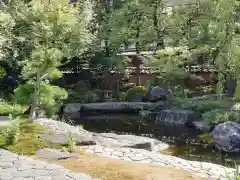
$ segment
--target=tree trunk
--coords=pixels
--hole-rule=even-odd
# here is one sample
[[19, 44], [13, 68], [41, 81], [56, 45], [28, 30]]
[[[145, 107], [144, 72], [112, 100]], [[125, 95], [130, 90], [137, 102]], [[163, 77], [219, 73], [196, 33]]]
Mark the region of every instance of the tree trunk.
[[38, 103], [39, 95], [40, 85], [41, 79], [40, 81], [40, 76], [39, 72], [37, 72], [35, 85], [34, 89], [33, 100], [31, 107], [29, 118], [30, 121], [32, 121], [37, 118], [37, 116]]
[[[136, 42], [135, 47], [136, 45], [135, 49], [136, 47], [136, 54], [137, 54], [136, 58], [136, 62], [139, 61], [138, 56], [140, 53], [140, 46], [139, 42], [140, 32], [140, 28], [138, 24], [136, 31]], [[140, 63], [141, 62], [137, 63], [136, 68], [136, 79], [137, 77], [136, 81], [136, 85], [139, 86], [140, 86], [141, 82], [140, 77]]]

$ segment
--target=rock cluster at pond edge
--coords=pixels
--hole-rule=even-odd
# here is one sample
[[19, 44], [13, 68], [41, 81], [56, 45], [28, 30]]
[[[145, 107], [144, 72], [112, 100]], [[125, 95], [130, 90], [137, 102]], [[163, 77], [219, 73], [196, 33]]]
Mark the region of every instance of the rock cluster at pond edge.
[[228, 121], [228, 122], [223, 123], [216, 126], [212, 132], [210, 134], [211, 137], [213, 142], [218, 149], [223, 150], [227, 152], [240, 152], [240, 124], [239, 124], [235, 122]]

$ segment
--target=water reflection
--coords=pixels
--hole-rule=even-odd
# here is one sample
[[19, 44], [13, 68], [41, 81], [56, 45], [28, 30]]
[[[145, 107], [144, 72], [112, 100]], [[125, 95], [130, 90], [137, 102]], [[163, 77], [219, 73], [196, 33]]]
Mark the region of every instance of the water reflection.
[[[154, 137], [166, 143], [170, 144], [170, 148], [161, 153], [167, 154], [189, 160], [195, 161], [199, 161], [210, 162], [218, 164], [222, 164], [226, 166], [235, 167], [235, 162], [240, 165], [240, 153], [227, 153], [221, 152], [214, 148], [211, 144], [207, 136], [200, 136], [201, 132], [200, 132], [195, 129], [179, 125], [175, 125], [157, 124], [154, 123], [155, 119], [151, 118], [146, 119], [142, 119], [135, 115], [118, 115], [87, 116], [82, 117], [81, 122], [83, 122], [84, 128], [91, 131], [96, 132], [113, 132], [119, 134], [131, 134], [152, 137]], [[81, 121], [77, 120], [76, 119], [76, 123]]]

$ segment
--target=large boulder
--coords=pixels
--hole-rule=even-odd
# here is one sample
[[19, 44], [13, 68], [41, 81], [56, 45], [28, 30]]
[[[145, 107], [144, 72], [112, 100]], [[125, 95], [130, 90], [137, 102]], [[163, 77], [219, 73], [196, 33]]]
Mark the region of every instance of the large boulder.
[[200, 114], [195, 112], [191, 110], [175, 109], [165, 109], [167, 110], [163, 110], [158, 113], [156, 119], [156, 123], [162, 123], [172, 125], [191, 125], [193, 121], [195, 121], [199, 120], [201, 116]]
[[102, 103], [96, 103], [82, 104], [81, 113], [85, 114], [94, 113], [138, 113], [139, 111], [153, 109], [157, 108], [161, 110], [164, 106], [164, 103], [159, 103], [141, 102], [104, 102]]
[[216, 126], [212, 132], [211, 131], [210, 135], [212, 138], [212, 143], [219, 149], [228, 152], [240, 152], [240, 124], [239, 124], [235, 122], [230, 121], [223, 123]]
[[65, 105], [61, 108], [63, 112], [61, 112], [62, 116], [75, 119], [75, 118], [79, 118], [80, 116], [81, 107], [81, 103], [69, 103], [67, 104], [63, 104]]
[[149, 101], [151, 102], [155, 102], [165, 100], [163, 101], [167, 100], [170, 93], [170, 91], [164, 89], [158, 86], [154, 86], [156, 87], [151, 88], [149, 94]]

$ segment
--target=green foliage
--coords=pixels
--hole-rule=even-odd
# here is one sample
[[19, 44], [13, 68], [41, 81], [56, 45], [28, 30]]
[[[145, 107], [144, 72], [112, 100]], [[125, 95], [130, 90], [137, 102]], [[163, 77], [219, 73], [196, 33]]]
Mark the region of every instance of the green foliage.
[[6, 72], [4, 68], [2, 67], [0, 67], [0, 78], [3, 78], [6, 74]]
[[138, 87], [134, 87], [128, 90], [127, 89], [125, 100], [128, 101], [133, 101], [136, 96], [140, 96], [144, 97], [147, 93], [147, 91], [146, 87], [142, 86], [136, 86]]
[[69, 102], [74, 103], [72, 102], [81, 103], [91, 103], [98, 102], [102, 100], [101, 97], [102, 92], [98, 92], [97, 90], [89, 91], [87, 93], [84, 91], [80, 89], [79, 90], [73, 89], [71, 90], [69, 90], [69, 95], [67, 99], [66, 98], [66, 102]]
[[[59, 149], [62, 147], [59, 145], [50, 143], [50, 142], [45, 141], [41, 140], [41, 135], [42, 135], [49, 132], [44, 127], [38, 124], [28, 122], [28, 120], [24, 118], [20, 118], [17, 124], [18, 124], [17, 128], [15, 126], [15, 125], [10, 127], [14, 129], [15, 129], [19, 129], [17, 131], [20, 135], [17, 142], [16, 142], [12, 144], [7, 144], [6, 141], [7, 136], [6, 136], [2, 133], [0, 133], [0, 148], [6, 149], [13, 152], [17, 153], [21, 155], [35, 155], [36, 151], [43, 148], [55, 148]], [[15, 133], [12, 134], [16, 134], [16, 130], [14, 130]], [[19, 123], [20, 121], [20, 125], [19, 127]], [[19, 132], [20, 129], [20, 134]]]
[[[49, 1], [45, 0], [33, 0], [28, 2], [13, 0], [10, 4], [6, 4], [0, 13], [0, 19], [1, 37], [6, 41], [2, 41], [9, 46], [8, 47], [2, 46], [3, 55], [0, 57], [2, 61], [14, 53], [13, 59], [18, 60], [17, 62], [22, 68], [22, 77], [35, 81], [32, 103], [32, 108], [30, 116], [31, 119], [35, 118], [34, 115], [34, 111], [41, 101], [47, 101], [47, 98], [51, 97], [53, 93], [47, 94], [44, 96], [40, 96], [40, 90], [49, 91], [51, 88], [39, 86], [43, 81], [49, 78], [55, 78], [60, 76], [60, 73], [56, 73], [56, 69], [65, 63], [69, 59], [80, 56], [87, 48], [87, 44], [92, 41], [92, 36], [90, 36], [87, 26], [89, 19], [85, 11], [86, 2], [77, 3], [74, 5], [69, 5], [69, 0], [53, 0]], [[50, 105], [54, 104], [51, 99], [47, 104]], [[60, 90], [54, 94], [58, 94]]]
[[100, 99], [96, 93], [89, 91], [91, 92], [87, 92], [84, 96], [84, 102], [87, 103], [93, 103], [101, 101], [100, 100]]
[[14, 116], [21, 115], [27, 110], [27, 106], [22, 105], [18, 104], [13, 104], [8, 102], [2, 101], [4, 102], [0, 102], [0, 115], [7, 116], [10, 114]]
[[21, 124], [19, 117], [14, 118], [10, 115], [9, 114], [9, 119], [11, 122], [10, 121], [10, 126], [5, 129], [3, 129], [1, 133], [3, 134], [5, 141], [4, 143], [7, 145], [9, 145], [16, 144], [19, 140], [21, 135], [20, 128], [20, 122]]
[[238, 163], [234, 162], [235, 164], [235, 171], [234, 171], [230, 173], [231, 172], [226, 172], [227, 179], [230, 180], [240, 180], [240, 166], [236, 164]]
[[223, 123], [227, 121], [233, 121], [240, 122], [239, 115], [240, 117], [240, 113], [238, 111], [234, 111], [222, 109], [217, 109], [215, 110], [214, 110], [207, 112], [202, 115], [204, 121], [205, 121], [209, 124], [214, 126], [218, 124]]
[[[53, 115], [56, 111], [57, 106], [63, 102], [67, 97], [67, 92], [65, 89], [57, 87], [58, 86], [53, 86], [45, 84], [42, 84], [40, 87], [40, 91], [39, 95], [40, 97], [40, 101], [39, 103], [41, 108], [44, 108], [48, 116], [49, 116]], [[25, 84], [20, 86], [14, 90], [13, 101], [16, 103], [23, 105], [27, 105], [31, 104], [33, 96], [34, 90], [34, 85], [32, 84]]]
[[126, 93], [122, 91], [118, 93], [120, 94], [118, 96], [120, 101], [124, 101], [126, 98]]
[[187, 109], [195, 111], [195, 112], [204, 113], [208, 111], [210, 111], [214, 109], [221, 108], [224, 106], [221, 101], [207, 100], [203, 100], [187, 99], [175, 99], [173, 103], [175, 106], [180, 107], [184, 109]]
[[70, 132], [68, 138], [68, 142], [67, 146], [68, 152], [72, 153], [74, 150], [76, 144], [75, 141], [74, 141], [71, 133]]
[[51, 73], [50, 71], [49, 77], [50, 79], [55, 80], [61, 78], [63, 74], [62, 73], [62, 72], [57, 69], [53, 70]]

